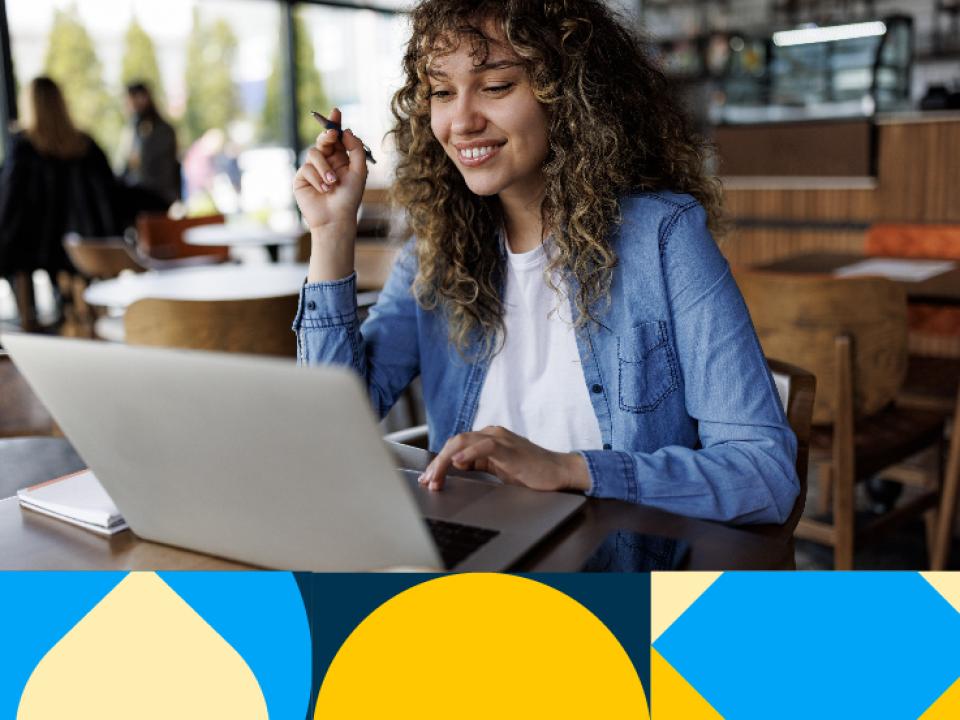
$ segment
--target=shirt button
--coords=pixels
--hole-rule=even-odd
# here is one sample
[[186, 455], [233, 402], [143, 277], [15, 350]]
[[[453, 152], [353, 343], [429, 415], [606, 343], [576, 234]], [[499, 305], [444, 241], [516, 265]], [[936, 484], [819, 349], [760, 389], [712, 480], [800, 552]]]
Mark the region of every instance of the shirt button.
[[604, 443], [602, 447], [604, 450], [608, 450], [612, 449], [612, 445], [609, 443]]
[[309, 301], [306, 306], [309, 311], [314, 311], [318, 308], [317, 307], [316, 303], [313, 301]]
[[591, 391], [595, 394], [600, 394], [604, 391], [602, 385], [598, 384], [593, 384], [591, 388]]

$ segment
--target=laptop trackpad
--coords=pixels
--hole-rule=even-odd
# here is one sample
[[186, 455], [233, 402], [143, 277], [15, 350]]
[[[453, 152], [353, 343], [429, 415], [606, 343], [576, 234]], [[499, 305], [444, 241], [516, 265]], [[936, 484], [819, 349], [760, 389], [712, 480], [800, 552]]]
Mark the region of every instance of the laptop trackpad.
[[421, 512], [424, 516], [441, 519], [449, 519], [469, 505], [474, 503], [499, 486], [476, 481], [459, 480], [454, 477], [448, 478], [442, 492], [435, 492], [426, 490], [420, 487], [417, 481], [420, 473], [416, 471], [400, 470], [401, 473], [412, 489]]

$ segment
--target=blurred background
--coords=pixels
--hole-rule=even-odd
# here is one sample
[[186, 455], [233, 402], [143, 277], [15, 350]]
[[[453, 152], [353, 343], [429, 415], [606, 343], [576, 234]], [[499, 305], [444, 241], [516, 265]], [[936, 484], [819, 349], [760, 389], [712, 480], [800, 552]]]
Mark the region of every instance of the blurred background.
[[[372, 168], [371, 187], [389, 185], [392, 151], [384, 138], [390, 124], [389, 100], [398, 83], [401, 53], [407, 31], [404, 0], [373, 0], [364, 3], [256, 0], [3, 0], [0, 15], [3, 147], [17, 119], [19, 90], [35, 76], [46, 73], [61, 85], [74, 121], [100, 144], [119, 173], [124, 163], [124, 85], [137, 80], [148, 84], [160, 111], [176, 129], [182, 173], [182, 199], [188, 214], [244, 213], [282, 224], [294, 214], [289, 184], [300, 150], [311, 143], [318, 129], [307, 111], [340, 106], [346, 120], [384, 159]], [[920, 110], [960, 109], [960, 3], [956, 0], [611, 0], [613, 5], [642, 26], [702, 131], [718, 143], [721, 161], [715, 171], [729, 180], [729, 205], [738, 226], [754, 228], [765, 214], [743, 191], [776, 177], [794, 189], [864, 190], [875, 187], [883, 153], [877, 125]], [[813, 221], [830, 222], [843, 243], [852, 226], [879, 218], [852, 210], [805, 214], [806, 229], [826, 229]], [[785, 210], [775, 220], [796, 220]], [[743, 259], [754, 260], [746, 244]], [[759, 203], [775, 201], [765, 194]]]

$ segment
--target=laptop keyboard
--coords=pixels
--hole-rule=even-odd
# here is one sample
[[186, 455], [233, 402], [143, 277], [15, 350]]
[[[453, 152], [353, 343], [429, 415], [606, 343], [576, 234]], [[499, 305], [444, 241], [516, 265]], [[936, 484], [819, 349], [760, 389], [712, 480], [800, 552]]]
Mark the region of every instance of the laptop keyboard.
[[450, 570], [500, 533], [494, 530], [434, 519], [426, 518], [426, 522], [440, 553], [445, 567]]

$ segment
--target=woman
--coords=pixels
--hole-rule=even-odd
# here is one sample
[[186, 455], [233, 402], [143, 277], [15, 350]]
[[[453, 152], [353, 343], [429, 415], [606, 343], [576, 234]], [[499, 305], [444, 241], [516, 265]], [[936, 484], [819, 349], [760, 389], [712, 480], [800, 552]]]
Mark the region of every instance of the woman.
[[395, 136], [399, 157], [394, 195], [405, 208], [416, 239], [408, 243], [368, 320], [358, 329], [353, 268], [356, 214], [366, 175], [362, 144], [350, 131], [323, 133], [294, 180], [295, 195], [313, 237], [309, 273], [296, 319], [300, 362], [348, 364], [365, 378], [374, 407], [383, 415], [415, 375], [422, 378], [432, 449], [439, 452], [420, 482], [438, 490], [450, 468], [487, 470], [505, 481], [543, 490], [569, 489], [641, 503], [692, 516], [740, 522], [784, 522], [797, 498], [796, 447], [741, 297], [708, 229], [719, 224], [719, 189], [703, 170], [704, 153], [668, 92], [663, 76], [633, 37], [595, 0], [541, 1], [425, 0], [412, 11], [413, 31], [404, 60], [405, 82], [394, 98]]
[[[88, 237], [99, 237], [117, 234], [120, 229], [116, 216], [117, 186], [105, 155], [93, 140], [74, 126], [59, 87], [49, 77], [37, 77], [27, 87], [21, 114], [22, 131], [13, 136], [0, 181], [0, 275], [10, 278], [18, 273], [29, 281], [29, 274], [38, 269], [45, 270], [56, 288], [55, 276], [62, 271], [74, 271], [62, 245], [63, 234], [73, 231]], [[21, 321], [28, 324], [33, 315], [33, 307], [20, 306]]]
[[127, 148], [122, 178], [129, 188], [131, 199], [146, 210], [163, 212], [180, 197], [180, 167], [177, 157], [177, 144], [175, 130], [161, 115], [156, 107], [150, 88], [142, 82], [133, 82], [126, 87], [127, 103], [131, 118], [124, 142]]

